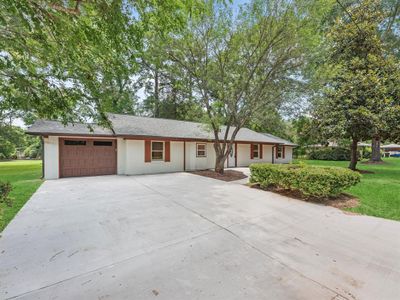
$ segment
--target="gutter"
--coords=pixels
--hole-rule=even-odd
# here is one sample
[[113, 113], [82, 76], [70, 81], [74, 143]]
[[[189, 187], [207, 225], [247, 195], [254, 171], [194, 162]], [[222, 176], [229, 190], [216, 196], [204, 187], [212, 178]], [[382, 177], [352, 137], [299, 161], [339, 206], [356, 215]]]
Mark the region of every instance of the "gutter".
[[42, 136], [40, 137], [41, 141], [41, 152], [42, 168], [42, 175], [41, 179], [44, 179], [45, 175], [45, 158], [44, 160], [45, 155], [44, 142], [44, 137]]

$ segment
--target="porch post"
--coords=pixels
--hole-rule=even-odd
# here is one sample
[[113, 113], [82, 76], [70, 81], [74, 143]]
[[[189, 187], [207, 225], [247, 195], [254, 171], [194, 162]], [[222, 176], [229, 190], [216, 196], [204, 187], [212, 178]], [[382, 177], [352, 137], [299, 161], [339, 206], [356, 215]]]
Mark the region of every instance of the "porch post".
[[235, 142], [235, 167], [237, 167], [237, 142]]
[[186, 142], [184, 139], [183, 146], [183, 170], [186, 171]]

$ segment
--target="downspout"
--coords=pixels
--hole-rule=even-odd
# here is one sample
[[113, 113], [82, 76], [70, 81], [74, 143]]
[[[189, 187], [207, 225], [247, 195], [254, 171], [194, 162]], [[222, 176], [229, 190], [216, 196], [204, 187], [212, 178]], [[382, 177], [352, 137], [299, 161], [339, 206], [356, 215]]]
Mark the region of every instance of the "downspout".
[[45, 171], [45, 161], [44, 157], [45, 153], [44, 146], [44, 140], [43, 136], [40, 137], [41, 141], [41, 152], [42, 168], [42, 175], [41, 179], [44, 179], [45, 175], [44, 173]]
[[274, 160], [275, 156], [274, 154], [274, 150], [276, 147], [277, 146], [273, 146], [272, 149], [272, 164], [274, 164]]

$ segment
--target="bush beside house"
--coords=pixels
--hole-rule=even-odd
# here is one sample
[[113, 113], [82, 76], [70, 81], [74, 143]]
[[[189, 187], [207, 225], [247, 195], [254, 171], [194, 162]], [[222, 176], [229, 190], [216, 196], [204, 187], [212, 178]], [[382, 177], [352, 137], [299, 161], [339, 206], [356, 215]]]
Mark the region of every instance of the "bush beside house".
[[307, 197], [324, 197], [337, 196], [346, 189], [360, 182], [361, 174], [344, 168], [332, 167], [323, 167], [299, 165], [251, 164], [250, 169], [251, 173], [250, 182], [255, 183], [259, 183], [262, 188], [275, 187], [300, 192]]
[[346, 148], [336, 147], [331, 148], [329, 147], [330, 148], [325, 148], [315, 149], [311, 150], [308, 155], [309, 159], [314, 160], [320, 160], [339, 161], [349, 161], [350, 159], [350, 150]]

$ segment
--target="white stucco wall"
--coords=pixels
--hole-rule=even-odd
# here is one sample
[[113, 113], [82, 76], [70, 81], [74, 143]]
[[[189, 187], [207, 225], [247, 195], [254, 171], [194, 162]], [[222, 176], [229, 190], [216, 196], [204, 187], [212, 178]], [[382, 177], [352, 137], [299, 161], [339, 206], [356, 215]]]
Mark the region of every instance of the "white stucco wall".
[[125, 140], [122, 138], [118, 138], [117, 141], [117, 174], [126, 174], [126, 140]]
[[[292, 159], [293, 147], [290, 147], [286, 146], [285, 149], [285, 158], [274, 158], [274, 162], [277, 163], [291, 163], [292, 161]], [[276, 152], [276, 149], [275, 150]]]
[[50, 136], [44, 139], [44, 178], [47, 179], [55, 179], [59, 178], [59, 138], [56, 136]]
[[206, 143], [206, 157], [197, 157], [196, 154], [196, 142], [186, 142], [186, 170], [190, 171], [197, 170], [201, 170], [213, 168], [215, 165], [215, 151], [213, 145], [213, 143]]
[[145, 144], [144, 140], [125, 140], [124, 142], [118, 143], [122, 145], [118, 149], [118, 157], [125, 161], [123, 162], [118, 162], [118, 174], [132, 175], [135, 174], [146, 174], [157, 173], [172, 172], [183, 171], [183, 142], [170, 142], [170, 162], [160, 161], [144, 162], [145, 152]]
[[251, 159], [250, 154], [250, 144], [238, 144], [237, 147], [238, 152], [238, 156], [237, 161], [238, 167], [244, 167], [248, 166], [253, 163], [270, 162], [272, 162], [272, 146], [270, 145], [263, 145], [263, 157], [262, 159], [258, 158]]
[[[144, 162], [144, 150], [145, 152], [144, 140], [125, 140], [122, 138], [117, 138], [117, 174], [124, 175], [149, 174], [154, 173], [175, 172], [184, 171], [183, 153], [184, 149], [184, 142], [170, 142], [170, 162], [160, 161]], [[54, 179], [59, 178], [59, 136], [50, 136], [44, 139], [44, 165], [45, 163], [44, 172], [45, 179]], [[196, 142], [186, 142], [186, 162], [185, 166], [187, 171], [209, 169], [215, 167], [215, 153], [213, 143], [207, 143], [207, 157], [196, 157]], [[272, 146], [268, 145], [263, 145], [263, 159], [256, 158], [250, 160], [250, 144], [237, 144], [237, 159], [238, 167], [244, 167], [248, 166], [252, 163], [263, 162], [272, 162]], [[292, 147], [286, 147], [285, 152], [285, 159], [274, 159], [274, 163], [290, 163], [292, 160]], [[234, 165], [234, 157], [231, 157], [230, 167]], [[229, 161], [225, 161], [226, 168]]]

